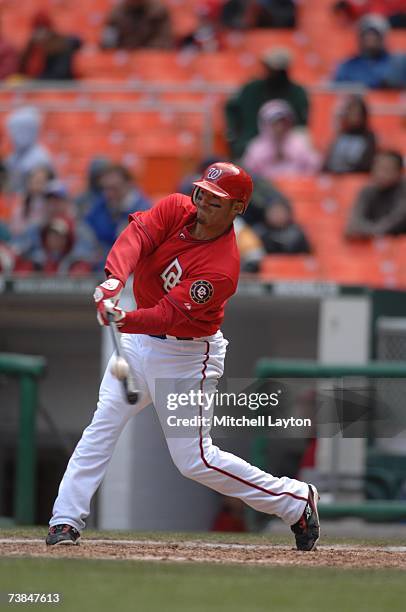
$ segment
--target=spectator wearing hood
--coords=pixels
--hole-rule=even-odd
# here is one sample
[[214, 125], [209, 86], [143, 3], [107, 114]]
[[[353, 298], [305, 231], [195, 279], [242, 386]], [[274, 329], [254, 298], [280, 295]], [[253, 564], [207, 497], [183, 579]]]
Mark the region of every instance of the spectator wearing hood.
[[233, 158], [240, 158], [250, 140], [258, 134], [257, 116], [260, 108], [268, 101], [278, 99], [285, 100], [291, 106], [295, 125], [307, 125], [309, 106], [307, 93], [302, 86], [292, 81], [289, 76], [289, 67], [291, 63], [291, 55], [288, 49], [282, 48], [275, 48], [263, 54], [262, 61], [266, 74], [264, 78], [252, 80], [245, 85], [233, 96], [226, 103], [225, 112], [227, 128], [227, 137]]
[[100, 177], [101, 195], [94, 202], [88, 213], [84, 218], [80, 228], [80, 234], [84, 251], [96, 253], [95, 265], [101, 267], [108, 253], [121, 231], [128, 224], [128, 215], [137, 211], [147, 210], [150, 206], [150, 202], [142, 192], [135, 186], [130, 172], [124, 165], [111, 165], [104, 169]]
[[107, 49], [113, 48], [131, 50], [142, 48], [169, 49], [174, 46], [174, 42], [169, 11], [165, 5], [159, 0], [122, 0], [119, 4], [115, 6], [108, 17], [101, 35], [101, 47]]
[[301, 130], [294, 129], [294, 116], [292, 108], [283, 100], [274, 100], [263, 105], [258, 114], [259, 135], [252, 140], [249, 144], [242, 159], [242, 164], [248, 171], [267, 179], [272, 179], [284, 176], [290, 176], [316, 173], [320, 166], [319, 155], [312, 147], [305, 133]]
[[362, 96], [358, 95], [352, 95], [347, 97], [338, 112], [338, 127], [336, 135], [328, 150], [323, 166], [323, 171], [334, 173], [348, 173], [369, 172], [371, 168], [373, 159], [376, 149], [376, 141], [374, 133], [369, 129], [368, 114], [368, 108]]
[[45, 12], [40, 11], [32, 18], [32, 30], [30, 38], [26, 46], [22, 52], [20, 62], [20, 70], [21, 74], [34, 79], [49, 80], [70, 80], [75, 78], [73, 63], [75, 53], [79, 50], [82, 45], [81, 39], [77, 36], [58, 33], [55, 29], [53, 22], [49, 15]]
[[385, 150], [377, 153], [374, 160], [371, 175], [371, 181], [359, 192], [349, 218], [345, 232], [346, 238], [368, 238], [385, 235], [406, 234], [406, 180], [403, 174], [403, 158], [399, 152], [391, 150]]
[[91, 264], [78, 258], [75, 252], [75, 231], [73, 219], [62, 215], [58, 215], [51, 218], [41, 229], [38, 241], [31, 250], [24, 253], [18, 257], [15, 265], [14, 272], [40, 272], [44, 274], [51, 275], [84, 274], [91, 272]]
[[367, 15], [359, 21], [358, 32], [359, 53], [341, 63], [338, 67], [333, 80], [339, 83], [357, 83], [366, 87], [376, 89], [384, 88], [401, 89], [406, 86], [406, 54], [393, 54], [388, 51], [385, 44], [385, 36], [388, 29], [388, 22], [382, 17], [378, 15]]
[[34, 169], [40, 166], [45, 166], [49, 168], [53, 166], [50, 155], [47, 149], [38, 142], [41, 120], [40, 114], [36, 108], [27, 106], [19, 108], [10, 114], [6, 120], [6, 129], [12, 145], [12, 153], [6, 158], [5, 163], [6, 168], [9, 178], [9, 183], [8, 187], [11, 192], [19, 192], [24, 191], [29, 173]]

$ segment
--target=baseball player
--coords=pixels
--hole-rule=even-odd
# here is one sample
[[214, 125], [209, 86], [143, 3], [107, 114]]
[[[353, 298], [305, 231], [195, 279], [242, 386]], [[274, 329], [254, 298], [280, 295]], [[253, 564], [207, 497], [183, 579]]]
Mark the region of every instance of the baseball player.
[[[182, 474], [225, 495], [239, 498], [258, 511], [279, 516], [294, 532], [298, 550], [312, 550], [319, 538], [318, 493], [314, 486], [287, 477], [277, 478], [214, 445], [210, 436], [210, 427], [200, 423], [183, 435], [170, 435], [167, 425], [168, 411], [167, 394], [185, 386], [209, 395], [215, 391], [217, 383], [223, 373], [227, 342], [220, 330], [226, 302], [236, 292], [240, 263], [233, 226], [234, 218], [246, 210], [252, 193], [252, 179], [244, 170], [231, 163], [219, 162], [209, 166], [195, 186], [191, 197], [174, 193], [158, 202], [152, 209], [130, 215], [129, 224], [120, 235], [108, 255], [105, 268], [107, 280], [96, 288], [94, 295], [100, 322], [108, 326], [108, 315], [112, 315], [121, 333], [122, 343], [142, 397], [135, 406], [128, 403], [122, 392], [122, 384], [107, 367], [101, 385], [98, 404], [91, 423], [85, 430], [67, 466], [53, 510], [46, 544], [77, 544], [89, 513], [91, 499], [102, 481], [121, 431], [132, 416], [153, 403], [165, 435], [171, 458]], [[138, 309], [127, 312], [118, 307], [119, 294], [132, 273], [134, 277], [133, 289]], [[188, 416], [207, 417], [213, 413], [200, 403], [187, 406]]]

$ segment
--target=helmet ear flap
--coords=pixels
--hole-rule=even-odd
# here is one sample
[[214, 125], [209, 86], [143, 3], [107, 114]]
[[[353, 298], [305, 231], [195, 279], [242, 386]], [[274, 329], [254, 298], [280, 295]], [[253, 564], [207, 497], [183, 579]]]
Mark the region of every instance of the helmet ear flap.
[[201, 188], [197, 186], [193, 189], [193, 191], [191, 197], [192, 203], [196, 205], [197, 203], [197, 199], [199, 194], [201, 190]]

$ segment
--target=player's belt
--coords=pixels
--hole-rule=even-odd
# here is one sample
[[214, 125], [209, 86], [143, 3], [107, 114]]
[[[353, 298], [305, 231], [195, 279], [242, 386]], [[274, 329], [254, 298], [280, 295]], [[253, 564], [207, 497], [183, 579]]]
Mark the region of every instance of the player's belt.
[[186, 340], [194, 340], [194, 338], [192, 337], [182, 337], [163, 335], [151, 335], [150, 333], [150, 337], [166, 340], [167, 339]]

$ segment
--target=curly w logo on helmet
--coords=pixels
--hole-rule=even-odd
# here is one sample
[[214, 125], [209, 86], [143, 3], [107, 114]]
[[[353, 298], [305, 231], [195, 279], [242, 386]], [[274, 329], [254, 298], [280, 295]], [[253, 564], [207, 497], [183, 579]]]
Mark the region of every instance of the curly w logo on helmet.
[[216, 179], [222, 174], [222, 170], [219, 168], [213, 167], [208, 171], [207, 176], [207, 178], [212, 179]]

